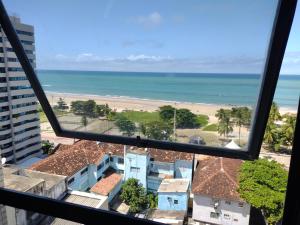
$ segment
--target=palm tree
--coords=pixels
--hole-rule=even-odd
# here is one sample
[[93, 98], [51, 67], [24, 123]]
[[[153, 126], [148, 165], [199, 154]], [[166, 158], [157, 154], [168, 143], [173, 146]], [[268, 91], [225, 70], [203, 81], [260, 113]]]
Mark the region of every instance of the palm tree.
[[243, 126], [249, 126], [250, 124], [251, 116], [251, 112], [249, 108], [247, 107], [236, 107], [232, 108], [231, 114], [233, 118], [233, 121], [235, 124], [239, 129], [239, 144], [240, 146], [240, 142], [241, 128]]
[[233, 131], [231, 117], [231, 110], [225, 109], [221, 109], [217, 111], [216, 116], [217, 117], [219, 121], [218, 128], [218, 133], [221, 135], [223, 135], [228, 138], [228, 134], [232, 132]]
[[285, 120], [284, 125], [282, 127], [283, 143], [289, 147], [293, 145], [292, 144], [294, 136], [295, 129], [296, 123], [296, 116], [294, 115], [290, 115], [286, 114], [282, 117], [286, 119]]

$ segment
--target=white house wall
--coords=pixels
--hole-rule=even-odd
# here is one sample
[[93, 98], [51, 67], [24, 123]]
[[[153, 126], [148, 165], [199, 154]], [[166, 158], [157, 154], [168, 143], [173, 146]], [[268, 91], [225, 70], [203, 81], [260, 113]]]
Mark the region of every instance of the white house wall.
[[[243, 203], [243, 207], [239, 207], [239, 202], [231, 201], [229, 205], [223, 200], [219, 200], [219, 206], [214, 210], [214, 200], [211, 198], [206, 196], [194, 194], [193, 209], [193, 219], [197, 221], [205, 222], [209, 223], [227, 225], [248, 225], [250, 216], [250, 205], [246, 203]], [[214, 218], [210, 217], [211, 213], [219, 213], [219, 218]], [[230, 215], [228, 216], [225, 215]]]

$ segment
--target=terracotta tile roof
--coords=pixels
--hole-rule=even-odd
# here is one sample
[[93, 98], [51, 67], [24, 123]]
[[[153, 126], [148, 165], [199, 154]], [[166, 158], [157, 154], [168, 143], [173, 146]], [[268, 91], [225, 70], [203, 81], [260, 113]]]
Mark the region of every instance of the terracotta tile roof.
[[174, 162], [177, 160], [186, 160], [190, 161], [193, 160], [193, 154], [189, 153], [173, 151], [165, 150], [153, 149], [149, 149], [150, 156], [156, 161], [163, 162]]
[[[189, 153], [172, 151], [166, 150], [162, 150], [150, 148], [148, 151], [150, 155], [155, 161], [164, 162], [174, 162], [177, 160], [187, 160], [191, 161], [193, 158], [193, 154]], [[100, 143], [100, 148], [107, 154], [111, 153], [113, 155], [124, 157], [124, 145], [107, 143]], [[140, 150], [141, 152], [145, 152], [145, 149], [141, 148], [127, 146], [128, 151], [132, 151], [137, 150], [136, 151]]]
[[103, 178], [93, 186], [90, 190], [91, 192], [102, 195], [107, 196], [115, 187], [121, 181], [122, 177], [122, 175], [118, 174], [111, 170], [106, 173], [104, 178]]
[[100, 147], [106, 154], [110, 154], [111, 153], [113, 155], [124, 157], [124, 145], [118, 144], [104, 143], [100, 143]]
[[209, 157], [199, 161], [199, 164], [195, 172], [193, 181], [192, 186], [192, 192], [195, 194], [207, 195], [213, 198], [225, 199], [228, 200], [243, 201], [240, 197], [237, 191], [238, 185], [238, 172], [240, 167], [242, 163], [242, 160], [225, 158], [221, 157]]
[[[55, 153], [44, 159], [32, 165], [30, 169], [39, 171], [44, 172], [67, 176], [71, 176], [89, 164], [99, 164], [105, 154], [110, 154], [119, 156], [124, 157], [124, 146], [119, 144], [103, 143], [98, 143], [95, 141], [81, 140], [71, 145], [66, 145], [62, 144], [58, 145]], [[178, 159], [185, 160], [192, 160], [193, 156], [192, 154], [172, 151], [167, 151], [155, 149], [148, 149], [151, 156], [154, 160], [162, 162], [173, 162]]]
[[44, 159], [32, 165], [29, 169], [44, 172], [61, 175], [67, 176], [71, 176], [89, 164], [99, 164], [99, 163], [105, 154], [102, 149], [98, 146], [96, 142], [92, 141], [81, 140], [72, 145], [59, 145], [55, 153]]

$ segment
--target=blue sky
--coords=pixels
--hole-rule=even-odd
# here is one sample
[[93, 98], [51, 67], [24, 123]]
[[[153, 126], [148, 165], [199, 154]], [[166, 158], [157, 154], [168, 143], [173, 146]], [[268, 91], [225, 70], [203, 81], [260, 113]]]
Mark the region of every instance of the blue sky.
[[[5, 4], [9, 13], [18, 15], [24, 23], [32, 24], [35, 28], [37, 67], [43, 69], [101, 70], [124, 71], [151, 71], [174, 72], [215, 72], [256, 73], [262, 71], [268, 42], [277, 3], [277, 0], [244, 0], [240, 1], [232, 0], [223, 1], [215, 0], [201, 0], [179, 1], [167, 0], [161, 1], [139, 0], [92, 0], [88, 1], [78, 0], [51, 0], [46, 1], [32, 0], [4, 0]], [[281, 73], [292, 74], [300, 74], [300, 10], [298, 6]]]

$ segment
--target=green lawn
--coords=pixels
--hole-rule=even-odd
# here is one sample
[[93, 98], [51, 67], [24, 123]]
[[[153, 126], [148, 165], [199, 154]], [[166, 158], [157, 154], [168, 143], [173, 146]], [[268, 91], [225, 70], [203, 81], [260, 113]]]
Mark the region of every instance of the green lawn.
[[43, 111], [39, 111], [40, 124], [41, 123], [48, 122], [48, 120], [44, 112]]
[[199, 114], [198, 116], [197, 114], [197, 119], [201, 127], [203, 127], [207, 125], [208, 123], [209, 117], [207, 115]]
[[125, 111], [117, 114], [117, 118], [119, 116], [124, 116], [130, 120], [137, 123], [145, 123], [153, 121], [156, 121], [160, 119], [159, 114], [158, 112], [153, 112], [135, 111]]
[[207, 125], [207, 126], [203, 128], [203, 131], [217, 131], [218, 129], [218, 124], [209, 124], [211, 125]]

